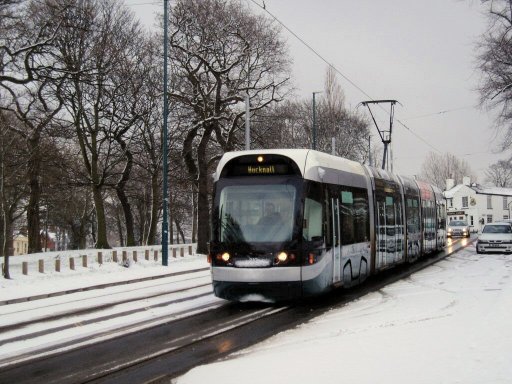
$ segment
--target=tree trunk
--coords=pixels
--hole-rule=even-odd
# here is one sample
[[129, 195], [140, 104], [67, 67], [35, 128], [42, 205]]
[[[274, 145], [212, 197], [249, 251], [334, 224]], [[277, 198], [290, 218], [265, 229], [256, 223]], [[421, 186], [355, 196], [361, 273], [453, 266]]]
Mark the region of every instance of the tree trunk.
[[156, 239], [157, 227], [159, 215], [160, 202], [159, 195], [160, 197], [159, 190], [158, 177], [155, 173], [151, 178], [151, 214], [149, 228], [148, 237], [147, 235], [146, 245], [153, 245], [156, 243]]
[[176, 220], [175, 219], [176, 229], [177, 234], [176, 236], [178, 245], [179, 243], [179, 236], [181, 236], [182, 242], [184, 245], [185, 241], [185, 236], [183, 231], [178, 221]]
[[120, 202], [122, 208], [125, 221], [126, 233], [126, 246], [135, 246], [134, 226], [134, 222], [130, 204], [125, 192], [123, 188], [116, 188], [116, 193]]
[[197, 233], [197, 214], [198, 216], [197, 204], [196, 193], [194, 185], [192, 185], [192, 234], [191, 239], [192, 243], [196, 243]]
[[117, 136], [116, 140], [119, 144], [124, 154], [126, 162], [120, 179], [115, 187], [116, 193], [122, 207], [125, 221], [126, 235], [126, 246], [135, 246], [134, 225], [133, 215], [129, 201], [125, 191], [126, 185], [130, 178], [133, 165], [133, 156], [124, 140], [123, 140], [121, 136]]
[[108, 242], [107, 237], [106, 218], [104, 204], [100, 186], [93, 185], [92, 190], [93, 198], [95, 207], [97, 227], [97, 237], [95, 247], [98, 249], [110, 249], [110, 246]]
[[29, 184], [30, 194], [27, 209], [27, 223], [28, 245], [28, 254], [41, 252], [40, 218], [39, 214], [40, 190], [40, 181], [39, 183], [40, 167], [39, 144], [40, 140], [38, 135], [35, 135], [28, 140], [29, 153], [31, 154], [28, 163], [27, 177]]
[[125, 245], [124, 240], [124, 233], [122, 224], [121, 219], [119, 213], [117, 213], [116, 216], [116, 221], [119, 239], [119, 244], [120, 246], [124, 246]]
[[5, 214], [3, 224], [3, 235], [2, 252], [4, 259], [4, 263], [2, 273], [3, 277], [10, 280], [9, 261], [9, 256], [13, 254], [13, 239], [12, 226], [9, 222], [8, 215]]
[[197, 206], [198, 210], [197, 227], [198, 231], [197, 236], [197, 252], [201, 254], [208, 254], [208, 249], [207, 244], [209, 240], [210, 227], [209, 220], [209, 213], [208, 184], [207, 163], [205, 159], [200, 156], [198, 160], [199, 165], [198, 186], [198, 201]]

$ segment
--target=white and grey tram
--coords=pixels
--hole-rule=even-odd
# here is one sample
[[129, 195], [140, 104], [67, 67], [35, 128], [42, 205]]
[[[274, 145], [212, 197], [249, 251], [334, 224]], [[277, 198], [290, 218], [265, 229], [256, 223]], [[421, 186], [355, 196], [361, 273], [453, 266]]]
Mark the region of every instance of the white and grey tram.
[[402, 263], [411, 262], [424, 255], [442, 249], [446, 242], [445, 220], [446, 208], [441, 190], [428, 184], [317, 151], [304, 149], [284, 149], [280, 150], [257, 150], [226, 153], [220, 161], [216, 173], [209, 258], [215, 295], [229, 300], [242, 301], [272, 301], [293, 299], [317, 295], [338, 286], [349, 287], [362, 282], [369, 276]]

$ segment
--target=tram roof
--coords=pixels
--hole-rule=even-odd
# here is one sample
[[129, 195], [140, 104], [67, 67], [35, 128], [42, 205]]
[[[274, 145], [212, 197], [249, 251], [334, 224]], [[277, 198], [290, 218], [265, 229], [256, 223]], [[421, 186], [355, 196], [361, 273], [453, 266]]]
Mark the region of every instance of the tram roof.
[[357, 162], [318, 151], [309, 149], [262, 149], [260, 150], [238, 151], [225, 153], [219, 162], [214, 178], [217, 182], [221, 171], [228, 161], [240, 156], [249, 155], [257, 155], [274, 154], [286, 156], [295, 162], [300, 170], [303, 177], [307, 179], [320, 181], [322, 174], [321, 168], [327, 170], [332, 169], [362, 176], [366, 176], [363, 166]]

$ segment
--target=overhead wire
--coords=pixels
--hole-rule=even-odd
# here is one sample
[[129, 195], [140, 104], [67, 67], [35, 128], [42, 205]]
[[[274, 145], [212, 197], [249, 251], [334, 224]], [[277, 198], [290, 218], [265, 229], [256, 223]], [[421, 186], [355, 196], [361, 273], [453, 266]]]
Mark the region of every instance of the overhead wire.
[[[321, 60], [329, 66], [344, 79], [364, 95], [370, 99], [370, 100], [375, 101], [371, 96], [347, 76], [326, 59], [317, 51], [296, 33], [292, 30], [273, 14], [267, 9], [265, 5], [261, 5], [255, 0], [248, 0], [255, 5], [260, 8], [264, 11], [278, 23], [298, 40], [312, 52]], [[396, 119], [399, 124], [420, 140], [431, 148], [440, 153], [443, 153], [433, 145], [419, 135], [415, 132], [408, 126], [400, 120]], [[389, 115], [391, 114], [380, 105], [378, 106], [383, 110]], [[453, 110], [441, 111], [445, 113]]]

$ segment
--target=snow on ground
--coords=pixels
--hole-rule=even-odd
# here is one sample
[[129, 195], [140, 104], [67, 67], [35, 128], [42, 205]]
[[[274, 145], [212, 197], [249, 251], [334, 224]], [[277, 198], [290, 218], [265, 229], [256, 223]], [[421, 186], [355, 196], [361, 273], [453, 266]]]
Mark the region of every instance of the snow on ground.
[[[178, 384], [211, 383], [234, 383], [338, 383], [342, 382], [391, 384], [402, 383], [460, 383], [497, 384], [512, 383], [512, 255], [477, 255], [472, 245], [440, 263], [338, 309], [333, 310], [295, 329], [278, 334], [272, 338], [235, 354], [220, 362], [197, 367], [174, 381]], [[157, 262], [141, 260], [127, 268], [112, 262], [69, 271], [14, 276], [13, 280], [0, 279], [0, 300], [24, 296], [28, 293], [52, 292], [79, 286], [92, 285], [208, 266], [204, 254], [169, 260], [169, 267], [163, 267]], [[0, 306], [0, 314], [4, 313], [9, 306]]]
[[383, 288], [341, 308], [333, 310], [293, 330], [283, 332], [246, 350], [232, 355], [223, 361], [195, 368], [173, 382], [180, 384], [211, 383], [231, 384], [248, 383], [367, 383], [391, 384], [404, 383], [465, 383], [491, 384], [512, 383], [512, 255], [477, 255], [473, 245], [445, 260], [404, 280]]
[[[127, 268], [121, 261], [116, 263], [112, 261], [112, 250], [103, 250], [104, 261], [102, 265], [97, 262], [97, 250], [65, 251], [52, 252], [10, 257], [9, 262], [12, 280], [0, 278], [0, 301], [24, 297], [80, 288], [95, 285], [160, 275], [194, 269], [208, 267], [205, 255], [187, 255], [188, 248], [183, 258], [178, 255], [175, 259], [169, 254], [168, 261], [168, 266], [162, 266], [161, 253], [158, 257], [158, 261], [153, 260], [153, 248], [150, 249], [150, 261], [144, 260], [144, 251], [147, 247], [127, 248], [130, 260], [133, 259], [133, 249], [138, 251], [138, 262], [130, 261]], [[24, 260], [29, 262], [29, 275], [23, 275], [21, 271], [21, 264]], [[43, 259], [45, 263], [45, 273], [37, 273], [38, 259]], [[62, 260], [61, 272], [54, 272], [54, 262], [57, 258]], [[84, 268], [81, 261], [78, 257], [82, 255], [88, 255], [88, 267]], [[69, 270], [68, 257], [75, 257], [75, 270]], [[118, 258], [121, 260], [122, 249], [118, 249]], [[0, 314], [2, 309], [0, 305]]]
[[[51, 347], [57, 352], [56, 347], [70, 341], [72, 346], [88, 344], [126, 332], [126, 328], [141, 329], [181, 317], [185, 312], [206, 310], [206, 307], [224, 302], [212, 296], [211, 279], [209, 270], [199, 272], [172, 276], [125, 285], [120, 285], [97, 290], [93, 290], [0, 306], [0, 326], [35, 320], [45, 319], [49, 315], [68, 313], [77, 309], [85, 309], [112, 303], [120, 304], [97, 311], [75, 315], [61, 319], [47, 320], [17, 329], [0, 332], [0, 366], [11, 361], [21, 361], [30, 356], [35, 356]], [[26, 276], [19, 273], [14, 273], [11, 280], [0, 278], [0, 301], [51, 293], [121, 281], [129, 281], [146, 277], [166, 275], [171, 273], [209, 268], [205, 255], [188, 255], [175, 258], [169, 257], [168, 266], [162, 266], [160, 261], [147, 261], [140, 257], [143, 252], [139, 249], [139, 261], [130, 263], [124, 267], [122, 262], [105, 262], [101, 265], [96, 262], [90, 262], [87, 268], [77, 266], [76, 271], [64, 267], [61, 272], [49, 271], [43, 274], [34, 272]], [[69, 258], [73, 254], [60, 252], [31, 255], [23, 257], [31, 261], [42, 258], [47, 261], [60, 257], [64, 259]], [[196, 296], [193, 300], [184, 300], [192, 294]], [[43, 331], [55, 329], [55, 333], [47, 333]], [[19, 264], [25, 259], [14, 260]], [[92, 256], [97, 251], [88, 251]], [[193, 288], [192, 293], [188, 292], [187, 288]], [[168, 305], [168, 301], [177, 301]], [[194, 288], [197, 284], [203, 286]]]

